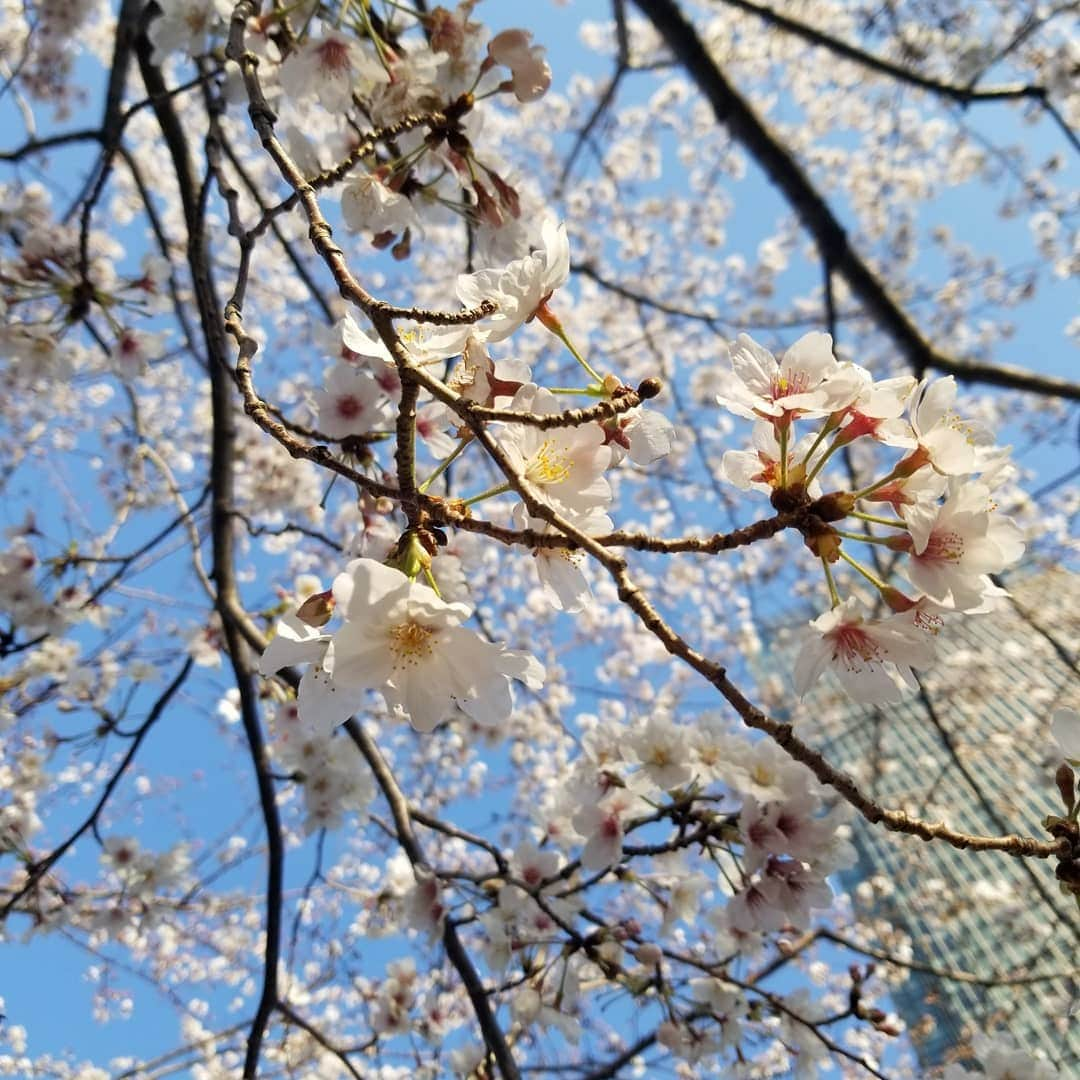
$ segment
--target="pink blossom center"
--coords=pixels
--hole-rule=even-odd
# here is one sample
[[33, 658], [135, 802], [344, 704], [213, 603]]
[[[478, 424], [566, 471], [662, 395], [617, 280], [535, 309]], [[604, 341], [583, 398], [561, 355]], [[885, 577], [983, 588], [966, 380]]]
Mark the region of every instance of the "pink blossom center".
[[778, 374], [773, 376], [770, 389], [770, 399], [774, 401], [792, 395], [804, 393], [810, 388], [810, 378], [806, 372], [796, 371], [788, 375]]
[[350, 67], [349, 51], [345, 42], [335, 38], [330, 38], [322, 43], [316, 50], [321, 67], [326, 71], [335, 73], [347, 71]]
[[931, 534], [924, 552], [918, 558], [936, 561], [958, 562], [964, 553], [964, 541], [961, 535], [955, 531], [949, 530], [936, 530]]
[[336, 409], [339, 415], [346, 419], [353, 419], [361, 414], [363, 410], [363, 406], [359, 399], [351, 395], [339, 397], [336, 401]]
[[833, 643], [833, 662], [840, 661], [850, 668], [858, 668], [857, 660], [866, 663], [881, 660], [880, 647], [869, 634], [858, 625], [847, 624], [839, 627], [829, 635]]

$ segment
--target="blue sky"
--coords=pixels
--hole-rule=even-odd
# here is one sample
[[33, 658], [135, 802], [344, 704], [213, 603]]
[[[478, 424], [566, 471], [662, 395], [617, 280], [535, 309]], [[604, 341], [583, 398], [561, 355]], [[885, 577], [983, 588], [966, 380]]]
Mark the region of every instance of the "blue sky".
[[[134, 769], [127, 776], [106, 816], [105, 834], [137, 834], [144, 845], [157, 851], [183, 836], [239, 835], [254, 849], [261, 843], [261, 822], [254, 810], [252, 775], [240, 748], [242, 734], [216, 714], [216, 703], [227, 684], [220, 672], [200, 669], [172, 720], [151, 733]], [[8, 1021], [29, 1027], [31, 1053], [66, 1050], [102, 1062], [117, 1054], [154, 1055], [179, 1038], [173, 1009], [159, 994], [148, 992], [135, 975], [117, 972], [116, 988], [137, 990], [138, 1001], [133, 1020], [97, 1024], [90, 1015], [94, 986], [87, 974], [92, 962], [78, 946], [61, 938], [32, 936], [28, 943], [6, 942], [0, 984]], [[1017, 320], [1017, 333], [1002, 360], [1075, 379], [1080, 373], [1076, 350], [1061, 334], [1062, 312], [1076, 309], [1076, 286], [1062, 281], [1045, 287]], [[607, 3], [578, 0], [564, 5], [529, 5], [529, 20], [538, 41], [549, 46], [556, 92], [572, 71], [586, 70], [604, 78], [609, 64], [578, 44], [577, 28], [583, 18], [607, 19]], [[961, 235], [979, 241], [990, 219], [997, 231], [992, 248], [1007, 262], [1030, 251], [1025, 221], [1002, 222], [991, 214], [985, 191], [976, 199], [968, 188], [945, 192], [932, 211]], [[92, 518], [96, 509], [83, 496], [98, 484], [90, 458], [66, 457], [46, 496], [34, 498], [43, 531], [56, 539], [69, 536], [72, 499]], [[740, 209], [728, 222], [728, 248], [752, 253], [785, 208], [753, 168], [734, 193]], [[1048, 151], [1059, 146], [1049, 125], [1022, 126], [1011, 108], [993, 106], [969, 112], [968, 121], [998, 138], [1016, 138]], [[1037, 486], [1077, 463], [1074, 409], [1070, 428], [1022, 456]], [[50, 811], [50, 836], [59, 836], [86, 813], [85, 793], [75, 783], [57, 793]], [[23, 499], [42, 484], [41, 474], [29, 469], [18, 475], [0, 514], [4, 527], [21, 521]], [[98, 66], [83, 61], [78, 69], [91, 103], [64, 122], [63, 128], [94, 124], [102, 75]], [[138, 584], [169, 594], [184, 576], [183, 556], [174, 556], [144, 573]], [[519, 23], [525, 6], [508, 0], [490, 0], [478, 12], [495, 30]], [[176, 790], [154, 788], [140, 816], [131, 797], [140, 778], [165, 775], [178, 778]], [[91, 156], [79, 147], [55, 156], [70, 173], [66, 186], [72, 195]], [[310, 842], [302, 854], [290, 853], [287, 863], [290, 890], [301, 888], [314, 861]], [[65, 861], [72, 877], [98, 860], [96, 843], [87, 835]], [[126, 534], [130, 548], [154, 532], [170, 515], [143, 514]], [[262, 859], [245, 860], [226, 879], [243, 888], [262, 881]], [[625, 82], [621, 102], [644, 101], [656, 86], [652, 76], [635, 76]], [[8, 98], [0, 103], [0, 129], [17, 140], [22, 127]], [[221, 1023], [233, 990], [206, 992]], [[367, 957], [378, 975], [394, 948], [373, 945]], [[793, 292], [804, 287], [812, 270], [796, 270], [784, 283]], [[142, 690], [131, 713], [139, 717], [139, 701], [149, 703], [161, 683]], [[166, 679], [180, 662], [176, 656], [161, 655]], [[65, 716], [46, 717], [62, 734], [72, 728]], [[1076, 177], [1075, 158], [1058, 184], [1063, 188]], [[140, 245], [133, 228], [119, 231], [121, 239]], [[584, 663], [573, 679], [585, 685], [591, 680]], [[927, 255], [924, 269], [934, 272], [933, 255]], [[330, 851], [345, 841], [337, 836], [330, 841]], [[15, 939], [25, 927], [12, 925]]]

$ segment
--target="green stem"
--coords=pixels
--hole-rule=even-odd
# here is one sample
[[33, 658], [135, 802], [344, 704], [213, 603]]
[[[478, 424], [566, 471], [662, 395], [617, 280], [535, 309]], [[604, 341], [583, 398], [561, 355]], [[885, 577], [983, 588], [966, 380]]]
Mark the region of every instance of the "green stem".
[[834, 608], [840, 605], [841, 601], [837, 590], [829, 562], [824, 557], [821, 560], [827, 583], [832, 607]]
[[841, 548], [839, 552], [840, 557], [850, 565], [880, 591], [885, 591], [888, 587], [885, 583], [878, 578], [868, 569], [849, 555]]
[[[805, 482], [807, 486], [816, 478], [830, 458], [840, 446], [838, 439], [830, 445], [807, 476]], [[811, 455], [808, 453], [807, 461]]]
[[848, 515], [860, 520], [898, 528], [907, 529], [907, 524], [902, 518], [889, 518], [860, 512], [852, 510]]
[[864, 533], [857, 533], [833, 528], [834, 532], [838, 535], [844, 538], [865, 543], [887, 546], [891, 545], [891, 539], [882, 537], [877, 537]]
[[602, 387], [595, 386], [583, 387], [585, 388], [565, 387], [550, 387], [546, 388], [553, 394], [568, 395], [581, 395], [593, 397], [599, 397], [604, 396]]
[[442, 475], [445, 471], [473, 440], [469, 439], [459, 443], [444, 460], [442, 460], [436, 468], [426, 480], [419, 486], [418, 491], [422, 494], [426, 492], [430, 486], [438, 477]]
[[812, 443], [801, 464], [805, 467], [824, 439], [835, 429], [826, 424], [822, 428]]
[[559, 338], [577, 361], [595, 382], [602, 383], [603, 381], [601, 377], [592, 367], [587, 361], [582, 354], [578, 351], [570, 340], [565, 330], [560, 324], [556, 329], [549, 325], [547, 328]]
[[425, 568], [423, 572], [428, 584], [439, 598], [442, 599], [440, 591], [430, 568]]
[[780, 429], [778, 436], [779, 453], [780, 475], [780, 486], [782, 490], [787, 487], [788, 457], [789, 425], [786, 425]]
[[897, 478], [897, 473], [895, 469], [888, 475], [854, 494], [855, 499], [864, 498], [875, 491], [885, 486]]
[[473, 505], [487, 498], [502, 494], [512, 489], [510, 483], [503, 483], [462, 501], [462, 505], [467, 506]]
[[364, 30], [374, 46], [381, 64], [388, 74], [392, 74], [391, 69], [386, 53], [386, 46], [379, 36], [371, 22], [367, 8], [367, 3], [362, 0], [359, 6], [360, 19]]

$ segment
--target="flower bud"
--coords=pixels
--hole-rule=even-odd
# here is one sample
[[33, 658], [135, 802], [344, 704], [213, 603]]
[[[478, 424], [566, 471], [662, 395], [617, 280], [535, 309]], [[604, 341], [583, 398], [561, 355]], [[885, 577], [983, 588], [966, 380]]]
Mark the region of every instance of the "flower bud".
[[635, 949], [633, 955], [638, 962], [650, 967], [658, 967], [662, 961], [663, 955], [662, 950], [656, 945], [652, 943], [643, 943]]
[[602, 386], [604, 393], [610, 397], [615, 395], [622, 387], [622, 382], [616, 375], [609, 373], [603, 377]]
[[335, 602], [331, 589], [309, 596], [299, 607], [296, 614], [298, 619], [305, 624], [314, 628], [319, 628], [325, 625], [330, 619], [334, 610]]
[[638, 387], [637, 392], [640, 399], [645, 400], [651, 399], [656, 397], [663, 391], [663, 383], [658, 377], [648, 377], [641, 382]]
[[409, 531], [399, 541], [395, 553], [387, 560], [387, 564], [398, 569], [411, 579], [415, 579], [419, 574], [430, 569], [431, 563], [431, 555], [415, 531]]
[[1058, 768], [1055, 774], [1055, 782], [1064, 802], [1066, 813], [1071, 815], [1075, 805], [1075, 775], [1069, 764], [1063, 762]]

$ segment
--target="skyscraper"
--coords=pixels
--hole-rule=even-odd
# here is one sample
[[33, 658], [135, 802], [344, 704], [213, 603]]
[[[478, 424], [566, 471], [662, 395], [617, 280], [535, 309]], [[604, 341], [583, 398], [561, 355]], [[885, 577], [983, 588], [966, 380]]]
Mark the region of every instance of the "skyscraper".
[[[1050, 714], [1061, 705], [1080, 706], [1080, 576], [1059, 569], [1011, 579], [1012, 601], [992, 615], [951, 620], [939, 634], [939, 663], [922, 677], [920, 692], [897, 706], [855, 706], [834, 687], [824, 686], [790, 711], [800, 735], [860, 782], [862, 789], [881, 804], [979, 834], [1019, 833], [1048, 839], [1042, 819], [1064, 811], [1052, 777], [1061, 759], [1049, 732]], [[1069, 1076], [1080, 1075], [1080, 1021], [1068, 1014], [1080, 999], [1080, 920], [1075, 899], [1060, 892], [1050, 863], [993, 852], [976, 852], [887, 832], [860, 819], [853, 824], [859, 864], [841, 876], [859, 914], [893, 927], [910, 940], [909, 959], [918, 966], [892, 996], [910, 1031], [924, 1069], [961, 1059], [974, 1032], [1007, 1032], [1018, 1045], [1043, 1052]]]

